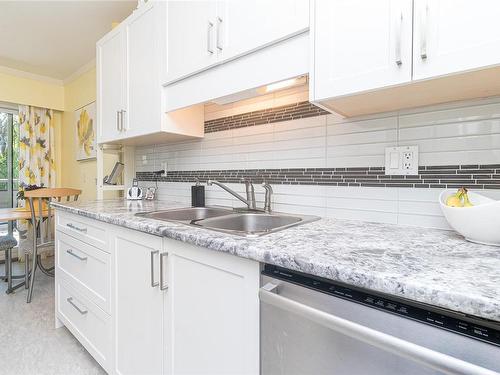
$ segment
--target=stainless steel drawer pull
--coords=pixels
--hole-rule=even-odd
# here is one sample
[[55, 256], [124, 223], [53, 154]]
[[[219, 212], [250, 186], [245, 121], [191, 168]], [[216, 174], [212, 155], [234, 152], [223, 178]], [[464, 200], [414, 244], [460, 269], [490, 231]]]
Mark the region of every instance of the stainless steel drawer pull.
[[401, 66], [402, 64], [401, 50], [402, 38], [403, 15], [402, 11], [399, 18], [398, 16], [397, 24], [396, 41], [395, 55], [396, 57], [395, 59], [396, 65]]
[[121, 110], [120, 113], [121, 125], [120, 129], [121, 131], [125, 131], [127, 130], [124, 125], [124, 116], [126, 112], [126, 110]]
[[67, 253], [78, 259], [82, 261], [86, 261], [87, 259], [87, 257], [82, 257], [75, 253], [74, 253], [72, 249], [68, 249], [67, 251], [66, 249], [66, 253]]
[[156, 287], [160, 284], [159, 283], [158, 281], [155, 281], [154, 274], [154, 269], [155, 269], [154, 265], [154, 261], [155, 255], [159, 254], [159, 251], [157, 250], [155, 251], [151, 251], [150, 257], [150, 269], [151, 287], [155, 288]]
[[81, 228], [76, 226], [71, 223], [67, 223], [66, 225], [70, 228], [81, 232], [83, 233], [87, 233], [87, 228]]
[[429, 10], [429, 6], [430, 5], [426, 4], [424, 13], [421, 17], [421, 23], [420, 52], [420, 56], [422, 60], [423, 60], [427, 59], [428, 55], [427, 54], [427, 40], [428, 26]]
[[223, 49], [222, 33], [222, 29], [223, 25], [222, 26], [223, 21], [221, 17], [217, 17], [217, 27], [216, 42], [216, 46], [219, 51], [222, 51]]
[[160, 254], [160, 260], [159, 258], [160, 264], [160, 281], [159, 279], [160, 286], [160, 290], [166, 290], [168, 289], [168, 285], [165, 285], [164, 280], [164, 261], [163, 259], [168, 256], [168, 253], [164, 253]]
[[77, 305], [73, 302], [73, 297], [69, 297], [68, 299], [67, 297], [67, 302], [73, 306], [81, 315], [84, 315], [88, 313], [88, 310], [84, 309], [82, 309]]
[[120, 130], [120, 111], [116, 111], [116, 128], [119, 132]]
[[214, 25], [212, 22], [208, 21], [207, 32], [207, 52], [211, 54], [215, 53], [214, 52], [212, 45], [212, 30]]

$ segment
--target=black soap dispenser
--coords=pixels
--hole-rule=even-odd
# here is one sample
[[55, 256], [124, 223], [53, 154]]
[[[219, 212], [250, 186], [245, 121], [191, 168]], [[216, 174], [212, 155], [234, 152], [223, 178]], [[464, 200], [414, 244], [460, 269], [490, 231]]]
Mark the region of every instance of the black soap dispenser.
[[199, 180], [197, 178], [195, 186], [191, 186], [191, 189], [192, 207], [204, 207], [205, 205], [205, 188], [204, 186], [200, 184]]

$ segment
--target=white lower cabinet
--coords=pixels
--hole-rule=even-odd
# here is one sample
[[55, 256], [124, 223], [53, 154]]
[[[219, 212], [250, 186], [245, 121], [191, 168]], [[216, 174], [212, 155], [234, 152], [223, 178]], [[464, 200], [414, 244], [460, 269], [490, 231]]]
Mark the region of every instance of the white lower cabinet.
[[168, 290], [165, 302], [165, 331], [167, 355], [166, 368], [168, 374], [259, 374], [259, 301], [258, 297], [259, 279], [259, 264], [253, 261], [222, 253], [215, 252], [169, 239], [164, 239], [164, 251], [168, 253]]
[[[57, 229], [56, 259], [74, 261], [70, 268], [61, 261], [56, 268], [56, 318], [68, 328], [108, 373], [125, 375], [140, 374], [259, 374], [259, 263], [250, 260], [184, 243], [92, 220], [98, 226], [107, 234], [107, 247], [100, 250]], [[110, 280], [110, 310], [106, 311], [94, 302], [93, 290], [105, 290], [93, 284], [97, 280]], [[96, 267], [95, 254], [102, 254], [109, 254], [108, 267]], [[68, 221], [77, 220], [79, 216], [57, 211], [58, 220]], [[70, 275], [76, 275], [81, 282], [71, 282]], [[76, 255], [87, 260], [78, 259], [67, 252], [72, 249]], [[99, 272], [99, 276], [84, 273]]]
[[56, 282], [56, 309], [58, 318], [80, 342], [101, 366], [107, 371], [111, 372], [112, 354], [111, 320], [110, 316], [86, 298], [75, 289], [63, 282]]
[[114, 334], [115, 372], [122, 375], [143, 374], [162, 374], [163, 337], [162, 332], [163, 310], [163, 295], [158, 286], [158, 271], [154, 266], [158, 264], [159, 254], [162, 248], [162, 242], [161, 238], [134, 231], [117, 228], [118, 230], [112, 232], [111, 238], [112, 250], [115, 254], [114, 273], [115, 288], [114, 299]]

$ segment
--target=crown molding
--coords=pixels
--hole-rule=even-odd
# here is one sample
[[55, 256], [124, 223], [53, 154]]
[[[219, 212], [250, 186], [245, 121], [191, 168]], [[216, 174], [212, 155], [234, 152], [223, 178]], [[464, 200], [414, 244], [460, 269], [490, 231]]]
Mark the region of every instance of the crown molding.
[[96, 59], [94, 58], [79, 68], [67, 77], [66, 78], [62, 80], [63, 84], [66, 85], [72, 82], [78, 78], [78, 77], [96, 67]]
[[64, 82], [62, 80], [47, 76], [37, 74], [16, 69], [11, 68], [4, 66], [0, 66], [0, 73], [1, 73], [22, 78], [30, 79], [42, 82], [63, 86]]

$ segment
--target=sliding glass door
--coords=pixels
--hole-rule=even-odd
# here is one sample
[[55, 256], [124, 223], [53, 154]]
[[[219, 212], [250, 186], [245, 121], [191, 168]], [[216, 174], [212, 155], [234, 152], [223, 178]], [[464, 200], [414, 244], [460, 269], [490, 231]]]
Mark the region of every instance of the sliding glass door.
[[[17, 201], [16, 196], [18, 189], [18, 174], [19, 168], [18, 164], [19, 146], [19, 120], [17, 111], [13, 110], [0, 108], [0, 208], [8, 208], [17, 206]], [[4, 223], [0, 225], [0, 235], [7, 232], [12, 233], [12, 226]]]

